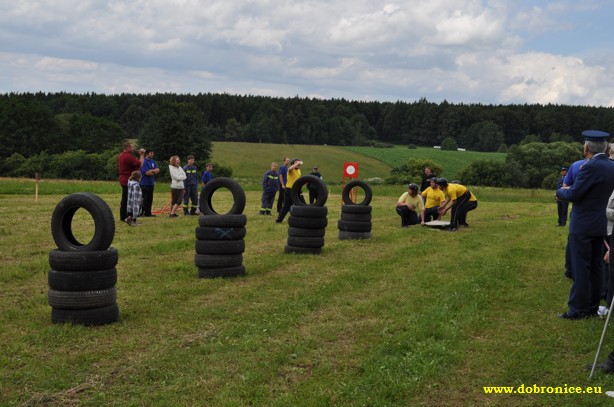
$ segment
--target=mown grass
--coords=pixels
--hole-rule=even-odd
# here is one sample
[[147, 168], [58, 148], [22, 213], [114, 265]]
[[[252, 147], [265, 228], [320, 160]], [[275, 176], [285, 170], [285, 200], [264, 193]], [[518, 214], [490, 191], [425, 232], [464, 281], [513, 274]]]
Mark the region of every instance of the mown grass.
[[[338, 241], [336, 227], [340, 206], [339, 192], [331, 190], [326, 243], [321, 256], [284, 255], [288, 224], [276, 225], [270, 217], [257, 216], [260, 193], [247, 191], [248, 230], [244, 260], [248, 276], [234, 279], [198, 279], [193, 262], [195, 217], [147, 218], [139, 228], [118, 224], [114, 244], [120, 251], [118, 291], [120, 322], [96, 328], [51, 324], [47, 295], [47, 255], [54, 247], [49, 228], [50, 215], [63, 194], [41, 195], [37, 204], [32, 195], [0, 195], [0, 237], [1, 251], [0, 332], [0, 405], [428, 405], [599, 405], [609, 402], [605, 395], [485, 395], [482, 386], [588, 386], [603, 386], [603, 391], [614, 389], [614, 378], [600, 374], [590, 382], [583, 365], [594, 357], [604, 320], [562, 321], [555, 316], [565, 308], [570, 283], [563, 276], [563, 257], [567, 229], [556, 227], [556, 207], [549, 200], [550, 191], [504, 190], [505, 201], [496, 198], [496, 189], [478, 191], [479, 207], [469, 215], [470, 228], [453, 233], [417, 227], [402, 230], [393, 208], [400, 191], [389, 187], [374, 187], [373, 239], [365, 241]], [[96, 190], [117, 213], [119, 192], [115, 182]], [[155, 207], [164, 206], [167, 197], [162, 186], [157, 189]], [[86, 233], [92, 226], [81, 216], [79, 225]], [[608, 337], [605, 353], [614, 343]]]

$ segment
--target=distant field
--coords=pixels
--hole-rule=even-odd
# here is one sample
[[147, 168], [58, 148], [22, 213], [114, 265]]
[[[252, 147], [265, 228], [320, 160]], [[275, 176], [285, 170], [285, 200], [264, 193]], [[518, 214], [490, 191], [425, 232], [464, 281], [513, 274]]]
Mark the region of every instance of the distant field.
[[283, 157], [298, 157], [305, 163], [302, 169], [303, 174], [308, 174], [311, 170], [313, 165], [318, 165], [320, 172], [326, 181], [336, 180], [341, 182], [344, 161], [359, 162], [359, 178], [385, 177], [390, 174], [391, 167], [377, 157], [371, 158], [360, 153], [333, 146], [290, 145], [259, 143], [215, 142], [213, 146], [212, 161], [219, 163], [220, 165], [231, 166], [233, 170], [233, 177], [253, 179], [260, 179], [265, 171], [270, 167], [270, 163], [274, 161], [281, 165]]
[[444, 174], [437, 174], [451, 178], [459, 178], [458, 174], [472, 161], [491, 159], [499, 161], [504, 161], [507, 155], [503, 153], [489, 153], [469, 151], [443, 151], [439, 149], [420, 147], [416, 149], [409, 149], [405, 146], [398, 146], [394, 148], [354, 147], [343, 147], [344, 150], [350, 151], [374, 158], [392, 167], [397, 167], [408, 162], [411, 159], [430, 159], [443, 166], [444, 170]]

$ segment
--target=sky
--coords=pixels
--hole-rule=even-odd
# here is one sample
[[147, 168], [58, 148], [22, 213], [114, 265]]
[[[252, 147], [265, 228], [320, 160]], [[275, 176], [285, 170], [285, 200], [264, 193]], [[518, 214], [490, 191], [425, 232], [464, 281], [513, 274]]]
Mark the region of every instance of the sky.
[[416, 0], [393, 1], [361, 0], [133, 0], [0, 0], [0, 92], [139, 93], [214, 93], [370, 101], [412, 102], [424, 98], [432, 102], [499, 104], [550, 104], [614, 106], [614, 25], [609, 20], [614, 14], [614, 0], [533, 1], [523, 0]]

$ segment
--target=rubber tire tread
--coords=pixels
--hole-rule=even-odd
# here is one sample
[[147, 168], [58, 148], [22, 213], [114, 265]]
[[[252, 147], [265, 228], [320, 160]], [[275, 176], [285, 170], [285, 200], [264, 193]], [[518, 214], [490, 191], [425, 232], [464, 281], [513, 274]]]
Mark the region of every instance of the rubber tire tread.
[[195, 240], [195, 250], [197, 254], [218, 255], [223, 255], [242, 254], [245, 250], [245, 241], [241, 239], [242, 240]]
[[328, 208], [325, 206], [319, 206], [307, 205], [301, 206], [293, 205], [290, 210], [290, 215], [293, 216], [311, 218], [317, 218], [326, 217], [328, 214]]
[[[73, 193], [63, 198], [56, 206], [52, 214], [51, 221], [51, 230], [54, 241], [59, 249], [65, 251], [98, 251], [107, 250], [113, 242], [115, 231], [115, 223], [112, 211], [109, 206], [103, 199], [92, 193]], [[75, 212], [80, 209], [84, 209], [92, 216], [94, 223], [94, 234], [88, 243], [83, 243], [77, 240], [72, 231], [72, 222]]]
[[295, 247], [314, 248], [320, 248], [324, 246], [325, 240], [323, 237], [290, 237], [290, 235], [287, 239], [287, 245]]
[[352, 240], [371, 239], [372, 237], [372, 233], [370, 232], [355, 232], [343, 231], [339, 231], [339, 232], [338, 236], [339, 240]]
[[[369, 205], [372, 199], [372, 189], [368, 184], [363, 181], [355, 180], [345, 184], [342, 190], [342, 200], [344, 204], [351, 205], [355, 205], [364, 206]], [[360, 188], [365, 192], [365, 196], [362, 202], [355, 203], [351, 200], [350, 195], [351, 190], [356, 187]]]
[[105, 270], [81, 271], [63, 271], [50, 269], [48, 275], [48, 283], [49, 287], [55, 290], [68, 291], [77, 291], [100, 290], [112, 287], [117, 283], [117, 268], [112, 268]]
[[105, 307], [116, 302], [117, 296], [116, 287], [115, 286], [105, 289], [81, 291], [67, 291], [57, 290], [50, 288], [48, 291], [48, 302], [51, 307], [58, 309], [85, 309]]
[[343, 220], [347, 221], [366, 222], [371, 222], [372, 218], [372, 217], [371, 213], [363, 213], [359, 214], [353, 213], [349, 213], [341, 212], [340, 219]]
[[196, 227], [195, 232], [196, 239], [201, 240], [236, 240], [243, 239], [246, 235], [246, 228], [244, 227], [229, 228], [221, 227], [202, 227], [198, 226], [200, 227]]
[[320, 229], [324, 228], [328, 225], [328, 221], [326, 217], [318, 218], [311, 218], [297, 217], [291, 215], [288, 219], [288, 225], [291, 227], [309, 229]]
[[225, 215], [231, 214], [242, 214], [245, 208], [246, 202], [246, 196], [244, 191], [238, 183], [232, 179], [227, 177], [218, 177], [207, 182], [200, 195], [199, 204], [199, 209], [202, 214], [207, 215], [223, 215], [225, 214], [216, 213], [212, 206], [212, 198], [214, 193], [221, 188], [227, 188], [232, 193], [233, 199], [233, 204], [230, 210]]
[[118, 263], [118, 252], [116, 248], [111, 247], [106, 250], [94, 251], [63, 251], [56, 249], [50, 251], [49, 256], [49, 264], [52, 269], [64, 271], [85, 271], [106, 270], [115, 267]]
[[326, 229], [325, 228], [315, 229], [309, 229], [293, 227], [288, 227], [288, 236], [293, 237], [324, 237]]
[[90, 309], [68, 310], [52, 308], [51, 317], [53, 324], [68, 323], [90, 326], [102, 325], [117, 322], [119, 318], [119, 308], [117, 303], [103, 307]]
[[200, 214], [198, 220], [199, 226], [204, 227], [217, 227], [228, 228], [245, 227], [247, 220], [246, 215], [242, 214], [218, 215], [208, 215]]
[[340, 231], [357, 232], [371, 232], [372, 228], [372, 222], [360, 222], [350, 221], [338, 220], [338, 228]]
[[284, 249], [284, 253], [303, 254], [321, 254], [321, 248], [312, 248], [300, 247], [290, 246], [286, 245]]
[[[328, 199], [328, 195], [329, 191], [324, 182], [319, 178], [315, 176], [310, 175], [306, 175], [298, 178], [292, 185], [291, 194], [291, 200], [293, 205], [300, 206], [316, 206], [323, 207]], [[302, 187], [308, 183], [315, 183], [317, 190], [317, 197], [315, 202], [311, 205], [307, 204], [300, 199], [301, 191]]]
[[345, 203], [342, 207], [341, 212], [351, 214], [349, 213], [356, 214], [371, 214], [372, 212], [372, 207], [369, 205], [361, 206], [363, 205], [345, 205]]
[[199, 254], [195, 254], [194, 262], [197, 267], [204, 268], [220, 268], [241, 266], [243, 263], [243, 254], [229, 255], [215, 255]]
[[216, 278], [220, 277], [224, 278], [242, 276], [246, 274], [245, 266], [241, 265], [241, 266], [232, 267], [216, 268], [198, 268], [198, 278]]

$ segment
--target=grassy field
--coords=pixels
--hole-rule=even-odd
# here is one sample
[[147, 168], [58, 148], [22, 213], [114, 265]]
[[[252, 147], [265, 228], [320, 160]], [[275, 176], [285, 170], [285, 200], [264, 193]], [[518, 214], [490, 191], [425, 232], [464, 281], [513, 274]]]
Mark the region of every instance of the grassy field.
[[[260, 193], [247, 190], [247, 232], [244, 260], [248, 276], [234, 279], [198, 279], [193, 262], [195, 217], [147, 217], [138, 228], [118, 223], [113, 245], [120, 251], [118, 291], [120, 322], [94, 328], [51, 324], [47, 295], [48, 252], [54, 248], [49, 226], [51, 212], [64, 193], [43, 193], [36, 204], [31, 188], [23, 194], [0, 194], [0, 237], [2, 270], [0, 274], [0, 405], [49, 406], [93, 405], [314, 406], [332, 405], [363, 406], [557, 405], [592, 406], [610, 403], [606, 395], [572, 394], [485, 394], [483, 386], [602, 386], [602, 391], [614, 390], [614, 378], [599, 374], [591, 382], [582, 366], [593, 359], [604, 320], [564, 321], [555, 316], [565, 310], [570, 283], [563, 277], [563, 258], [567, 229], [556, 227], [556, 210], [549, 191], [479, 190], [480, 206], [468, 215], [469, 228], [453, 233], [417, 227], [401, 229], [393, 207], [400, 192], [396, 187], [374, 187], [373, 239], [366, 241], [339, 241], [336, 228], [340, 206], [339, 190], [331, 189], [326, 243], [321, 256], [284, 255], [288, 224], [275, 224], [271, 218], [258, 216]], [[116, 183], [83, 183], [96, 192], [117, 212], [119, 193]], [[74, 226], [86, 237], [93, 225], [81, 213]], [[59, 191], [79, 189], [79, 183], [48, 183]], [[158, 186], [155, 207], [166, 204], [166, 186]], [[604, 354], [610, 351], [614, 344], [611, 332], [606, 341]], [[0, 191], [9, 190], [12, 180], [0, 180]]]

